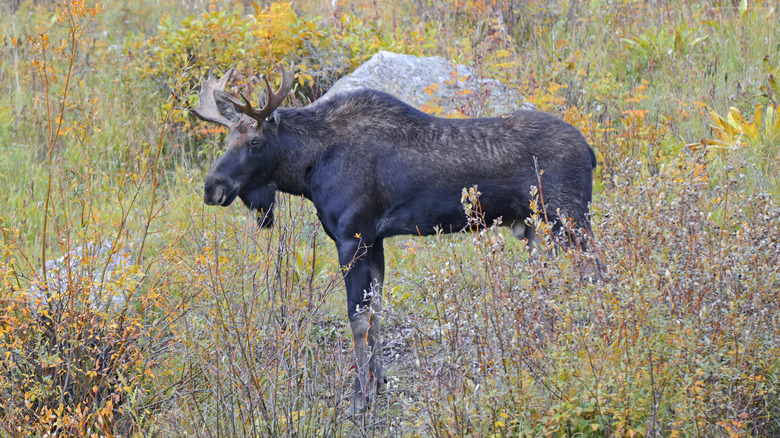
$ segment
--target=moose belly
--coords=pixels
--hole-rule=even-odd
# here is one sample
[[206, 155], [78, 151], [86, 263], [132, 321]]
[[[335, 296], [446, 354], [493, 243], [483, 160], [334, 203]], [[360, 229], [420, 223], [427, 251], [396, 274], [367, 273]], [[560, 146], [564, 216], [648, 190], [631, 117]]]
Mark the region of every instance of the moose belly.
[[378, 235], [382, 237], [405, 234], [428, 235], [438, 232], [449, 233], [461, 231], [468, 226], [468, 218], [461, 202], [463, 189], [477, 185], [480, 194], [478, 207], [484, 224], [491, 226], [495, 220], [500, 218], [503, 225], [510, 225], [517, 220], [523, 220], [530, 215], [529, 209], [528, 196], [523, 196], [521, 191], [514, 187], [510, 187], [491, 181], [478, 181], [471, 184], [451, 184], [444, 186], [422, 188], [397, 199], [381, 218], [378, 225]]

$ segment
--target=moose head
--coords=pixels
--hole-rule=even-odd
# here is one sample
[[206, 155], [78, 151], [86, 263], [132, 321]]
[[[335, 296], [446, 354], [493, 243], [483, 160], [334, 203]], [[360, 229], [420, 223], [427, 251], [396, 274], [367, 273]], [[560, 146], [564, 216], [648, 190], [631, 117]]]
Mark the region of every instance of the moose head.
[[276, 111], [292, 88], [295, 66], [293, 62], [289, 71], [285, 71], [280, 64], [282, 75], [281, 85], [275, 93], [267, 79], [263, 76], [266, 88], [265, 101], [260, 109], [253, 108], [249, 100], [241, 93], [243, 104], [223, 90], [236, 70], [232, 68], [221, 78], [217, 81], [210, 72], [207, 80], [203, 82], [201, 91], [198, 95], [199, 105], [191, 111], [202, 120], [219, 124], [229, 128], [226, 151], [211, 167], [205, 179], [204, 192], [204, 202], [209, 205], [229, 206], [237, 197], [241, 197], [250, 208], [270, 207], [254, 205], [250, 200], [257, 198], [256, 193], [264, 193], [274, 168], [274, 156], [267, 149], [268, 138], [273, 135], [279, 120]]

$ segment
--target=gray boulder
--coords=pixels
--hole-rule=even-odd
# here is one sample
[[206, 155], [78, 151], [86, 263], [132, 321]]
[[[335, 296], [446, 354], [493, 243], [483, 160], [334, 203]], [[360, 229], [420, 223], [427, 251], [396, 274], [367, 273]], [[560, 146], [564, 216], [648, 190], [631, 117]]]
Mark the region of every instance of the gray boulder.
[[[30, 288], [29, 297], [36, 307], [49, 304], [49, 299], [55, 307], [61, 303], [70, 289], [89, 292], [87, 305], [95, 309], [106, 311], [120, 309], [126, 302], [125, 292], [134, 285], [135, 279], [129, 271], [135, 263], [134, 259], [127, 248], [121, 248], [112, 251], [113, 242], [107, 239], [97, 243], [87, 243], [72, 249], [64, 255], [56, 259], [47, 260], [45, 264], [46, 274], [46, 285], [36, 285]], [[122, 290], [114, 290], [112, 281], [123, 275], [129, 276]], [[84, 301], [79, 300], [78, 305]]]
[[467, 117], [496, 116], [510, 113], [518, 109], [534, 109], [533, 104], [525, 101], [516, 90], [510, 88], [497, 80], [477, 76], [472, 68], [462, 65], [455, 65], [441, 57], [420, 57], [384, 51], [380, 51], [353, 72], [337, 81], [332, 88], [315, 103], [328, 100], [341, 93], [368, 88], [386, 92], [423, 111], [442, 116]]

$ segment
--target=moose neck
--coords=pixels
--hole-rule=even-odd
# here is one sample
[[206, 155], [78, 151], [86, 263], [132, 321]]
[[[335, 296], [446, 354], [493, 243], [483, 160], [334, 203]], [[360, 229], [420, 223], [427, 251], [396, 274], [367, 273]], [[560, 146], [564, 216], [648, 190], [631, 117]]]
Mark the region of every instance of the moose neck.
[[324, 145], [321, 139], [326, 138], [326, 130], [322, 124], [312, 117], [311, 111], [306, 108], [298, 109], [278, 109], [280, 122], [273, 135], [273, 144], [276, 161], [276, 168], [272, 176], [280, 191], [310, 198], [311, 192], [307, 174], [313, 167], [323, 152]]

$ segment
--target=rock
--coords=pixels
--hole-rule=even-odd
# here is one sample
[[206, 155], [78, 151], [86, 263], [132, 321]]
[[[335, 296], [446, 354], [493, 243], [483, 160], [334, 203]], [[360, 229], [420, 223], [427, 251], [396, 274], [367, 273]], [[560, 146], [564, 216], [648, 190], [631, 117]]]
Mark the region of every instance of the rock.
[[343, 93], [366, 88], [384, 91], [423, 111], [441, 116], [468, 117], [507, 115], [516, 109], [535, 109], [533, 105], [522, 98], [517, 91], [510, 88], [497, 80], [478, 77], [471, 67], [460, 65], [454, 65], [442, 57], [420, 57], [384, 51], [380, 51], [353, 72], [337, 81], [329, 91], [316, 102], [326, 101], [336, 95]]
[[[45, 264], [48, 295], [40, 285], [30, 287], [30, 297], [37, 307], [46, 305], [51, 298], [54, 304], [68, 293], [70, 283], [77, 290], [90, 289], [88, 304], [95, 309], [102, 310], [117, 309], [122, 308], [126, 301], [125, 292], [132, 286], [133, 280], [128, 280], [127, 286], [117, 289], [110, 287], [104, 287], [123, 275], [127, 275], [129, 270], [135, 263], [131, 254], [126, 248], [122, 248], [112, 253], [113, 241], [106, 239], [99, 243], [89, 243], [79, 246], [57, 259], [47, 260]], [[70, 269], [70, 280], [67, 274]], [[101, 285], [101, 276], [103, 281]]]

